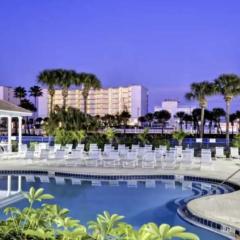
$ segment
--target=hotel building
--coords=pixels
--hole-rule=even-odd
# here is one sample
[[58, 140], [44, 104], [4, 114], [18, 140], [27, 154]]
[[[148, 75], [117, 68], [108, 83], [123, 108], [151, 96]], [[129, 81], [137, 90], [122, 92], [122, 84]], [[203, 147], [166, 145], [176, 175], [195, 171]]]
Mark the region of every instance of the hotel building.
[[[139, 116], [145, 115], [148, 111], [148, 90], [144, 87], [140, 85], [133, 85], [128, 87], [108, 88], [104, 88], [97, 90], [90, 90], [88, 99], [87, 104], [87, 113], [93, 116], [97, 115], [102, 116], [110, 114], [114, 115], [123, 111], [128, 111], [131, 115], [131, 124], [136, 124]], [[67, 101], [67, 105], [81, 110], [82, 112], [84, 109], [84, 103], [81, 89], [69, 90]], [[43, 89], [43, 96], [38, 98], [38, 117], [45, 117], [48, 115], [50, 107], [49, 95], [48, 94], [47, 89]], [[63, 102], [62, 91], [60, 90], [56, 90], [53, 101], [53, 105], [63, 106]]]
[[19, 103], [19, 99], [15, 98], [14, 95], [14, 88], [5, 86], [0, 86], [0, 100], [2, 100], [10, 102], [16, 105], [20, 104]]

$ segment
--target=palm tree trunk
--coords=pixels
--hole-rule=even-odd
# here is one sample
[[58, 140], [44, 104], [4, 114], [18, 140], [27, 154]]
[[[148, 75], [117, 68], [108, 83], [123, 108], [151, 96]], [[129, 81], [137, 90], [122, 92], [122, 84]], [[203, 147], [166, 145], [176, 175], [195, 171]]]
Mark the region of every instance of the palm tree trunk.
[[50, 117], [52, 115], [53, 111], [53, 95], [50, 95]]
[[84, 96], [83, 98], [84, 100], [84, 112], [86, 116], [87, 114], [87, 97]]
[[229, 132], [229, 122], [230, 106], [230, 101], [226, 101], [226, 145], [228, 150], [229, 148], [230, 141]]
[[205, 108], [203, 107], [201, 107], [201, 119], [200, 134], [200, 138], [203, 138], [204, 132], [204, 114]]
[[66, 109], [66, 98], [67, 97], [63, 96], [63, 109]]

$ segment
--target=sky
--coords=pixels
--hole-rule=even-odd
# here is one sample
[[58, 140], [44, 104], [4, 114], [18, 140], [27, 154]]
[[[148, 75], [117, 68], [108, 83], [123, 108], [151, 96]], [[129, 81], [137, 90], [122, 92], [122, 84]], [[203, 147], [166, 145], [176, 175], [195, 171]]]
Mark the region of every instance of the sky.
[[[184, 99], [184, 95], [189, 89], [189, 85], [193, 82], [215, 79], [219, 75], [223, 73], [233, 73], [240, 74], [240, 0], [201, 0], [197, 1], [189, 0], [38, 0], [1, 0], [0, 5], [0, 85], [29, 87], [35, 84], [39, 72], [45, 69], [57, 68], [74, 69], [80, 72], [90, 72], [96, 74], [104, 87], [125, 86], [133, 84], [141, 84], [149, 89], [149, 109], [153, 111], [153, 106], [158, 105], [166, 98], [177, 99], [184, 104], [190, 104]], [[212, 97], [209, 101], [209, 107], [219, 106], [224, 107], [221, 97]], [[233, 110], [240, 107], [240, 98], [233, 101]]]

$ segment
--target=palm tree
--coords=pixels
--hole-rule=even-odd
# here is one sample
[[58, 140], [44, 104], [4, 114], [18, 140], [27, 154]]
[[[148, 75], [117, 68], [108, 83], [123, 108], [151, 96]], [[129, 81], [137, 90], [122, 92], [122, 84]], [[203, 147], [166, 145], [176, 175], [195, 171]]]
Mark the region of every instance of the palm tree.
[[148, 122], [148, 126], [151, 127], [154, 117], [153, 113], [147, 113], [145, 116], [146, 121]]
[[[199, 123], [201, 120], [201, 112], [202, 112], [200, 108], [196, 108], [192, 111], [193, 127], [195, 131], [196, 129], [197, 134], [200, 134], [200, 128]], [[204, 110], [204, 116], [205, 114], [205, 108]]]
[[222, 108], [214, 108], [212, 109], [213, 119], [215, 123], [216, 128], [217, 126], [217, 133], [219, 134], [221, 133], [222, 135], [222, 131], [220, 123], [221, 122], [221, 118], [226, 116], [225, 110]]
[[64, 110], [66, 107], [66, 102], [68, 94], [68, 90], [71, 85], [74, 84], [75, 84], [75, 78], [77, 77], [77, 73], [76, 75], [75, 71], [71, 70], [58, 69], [57, 72], [57, 77], [58, 75], [57, 82], [58, 80], [57, 84], [62, 88], [63, 106]]
[[205, 113], [205, 117], [208, 122], [209, 135], [210, 134], [212, 133], [212, 128], [214, 120], [214, 116], [212, 111], [206, 110]]
[[36, 86], [30, 87], [30, 88], [29, 92], [31, 97], [35, 98], [34, 99], [34, 104], [36, 109], [37, 107], [37, 98], [43, 95], [42, 89], [38, 86], [34, 85]]
[[183, 126], [185, 113], [186, 112], [180, 111], [176, 113], [174, 117], [178, 119], [179, 119], [179, 124], [181, 132], [183, 130]]
[[140, 126], [142, 126], [142, 124], [146, 122], [146, 117], [144, 116], [140, 116], [139, 118], [138, 116], [138, 121]]
[[53, 112], [53, 98], [55, 94], [55, 87], [57, 83], [57, 71], [55, 70], [43, 70], [38, 76], [38, 82], [44, 85], [47, 85], [48, 87], [48, 92], [50, 96], [50, 116]]
[[125, 110], [126, 111], [122, 111], [122, 112], [119, 116], [121, 120], [121, 122], [123, 123], [124, 127], [125, 130], [126, 127], [128, 122], [131, 117], [131, 116], [129, 112]]
[[81, 84], [83, 85], [82, 94], [84, 102], [84, 113], [87, 114], [87, 102], [89, 94], [89, 91], [92, 89], [96, 90], [101, 88], [101, 83], [99, 79], [93, 74], [87, 73], [81, 73], [77, 76], [78, 80], [77, 79], [78, 83], [79, 84], [83, 83]]
[[21, 103], [22, 99], [26, 97], [27, 93], [24, 87], [18, 86], [20, 87], [16, 87], [14, 90], [14, 96], [15, 98], [19, 98], [19, 103]]
[[166, 125], [166, 122], [171, 118], [171, 114], [166, 110], [160, 110], [162, 111], [158, 111], [154, 113], [154, 118], [161, 124], [162, 128], [162, 134], [164, 133], [164, 129]]
[[192, 125], [193, 119], [193, 118], [192, 114], [185, 114], [183, 118], [183, 119], [185, 123], [185, 127], [186, 131], [188, 128], [188, 124]]
[[204, 130], [204, 111], [207, 105], [207, 98], [205, 97], [213, 95], [215, 91], [215, 85], [212, 83], [207, 82], [209, 81], [204, 81], [202, 82], [196, 83], [192, 83], [190, 87], [191, 91], [185, 95], [186, 99], [191, 100], [197, 100], [201, 109], [201, 121], [200, 134], [200, 138], [203, 138]]
[[230, 142], [229, 135], [229, 118], [231, 101], [235, 96], [240, 94], [240, 77], [234, 74], [222, 74], [215, 80], [215, 84], [217, 92], [224, 97], [224, 98], [226, 105], [226, 144], [228, 149], [229, 147]]

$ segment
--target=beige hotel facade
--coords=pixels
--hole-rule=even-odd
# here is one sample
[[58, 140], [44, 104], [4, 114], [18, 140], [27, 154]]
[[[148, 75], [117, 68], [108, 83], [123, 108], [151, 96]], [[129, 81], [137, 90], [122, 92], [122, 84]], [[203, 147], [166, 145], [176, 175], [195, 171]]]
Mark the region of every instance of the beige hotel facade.
[[[131, 123], [136, 124], [139, 116], [145, 115], [148, 111], [148, 90], [144, 87], [140, 85], [133, 85], [125, 87], [108, 88], [104, 88], [97, 90], [90, 90], [87, 105], [87, 110], [88, 114], [94, 116], [98, 115], [103, 116], [107, 114], [115, 114], [120, 113], [125, 110], [131, 114]], [[84, 107], [82, 93], [81, 89], [71, 89], [68, 94], [67, 101], [67, 106], [70, 106], [79, 109], [83, 111]], [[47, 89], [43, 89], [43, 96], [38, 98], [38, 117], [44, 117], [48, 116], [50, 105], [49, 97]], [[62, 106], [63, 103], [62, 92], [61, 90], [56, 90], [53, 101], [53, 105]]]

